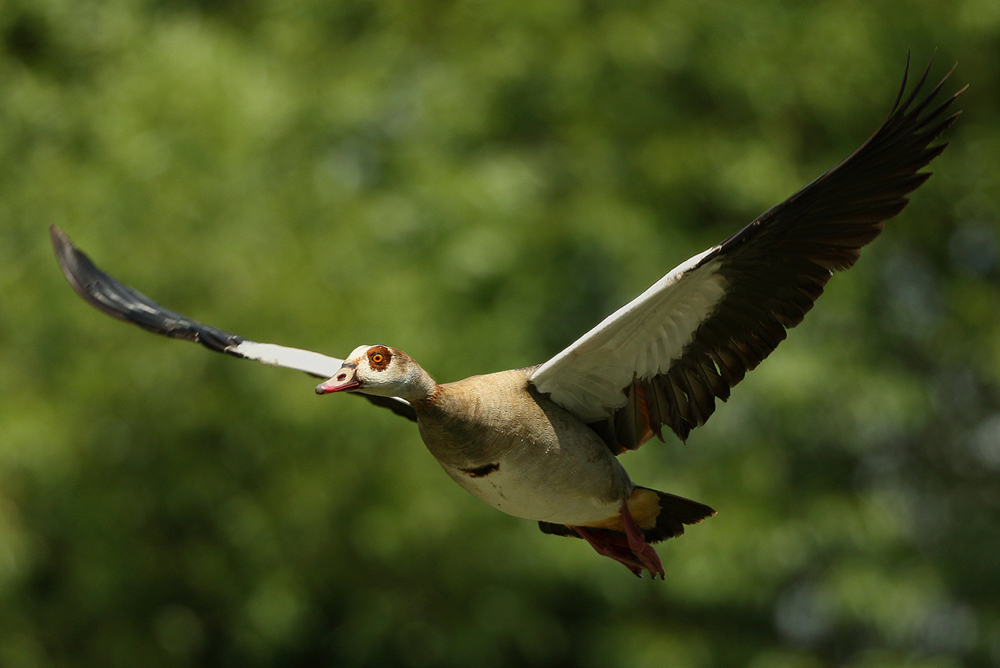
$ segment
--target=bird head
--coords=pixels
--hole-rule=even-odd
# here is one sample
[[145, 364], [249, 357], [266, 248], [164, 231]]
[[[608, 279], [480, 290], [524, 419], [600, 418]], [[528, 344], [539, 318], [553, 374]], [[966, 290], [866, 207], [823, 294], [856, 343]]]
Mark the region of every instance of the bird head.
[[412, 402], [426, 398], [435, 385], [428, 375], [415, 361], [402, 351], [382, 345], [364, 345], [354, 349], [334, 376], [316, 387], [316, 393], [323, 394], [343, 391], [356, 392], [378, 396], [399, 397]]

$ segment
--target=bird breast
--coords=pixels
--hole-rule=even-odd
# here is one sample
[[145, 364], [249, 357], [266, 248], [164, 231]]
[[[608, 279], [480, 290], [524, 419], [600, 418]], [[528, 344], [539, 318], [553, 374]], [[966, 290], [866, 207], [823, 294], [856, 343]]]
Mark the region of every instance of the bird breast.
[[602, 520], [616, 513], [621, 499], [628, 497], [634, 487], [627, 474], [598, 435], [574, 416], [534, 390], [527, 380], [532, 368], [478, 376], [440, 386], [433, 398], [416, 405], [420, 433], [426, 445], [448, 474], [466, 490], [500, 510], [519, 517], [563, 524], [586, 524]]

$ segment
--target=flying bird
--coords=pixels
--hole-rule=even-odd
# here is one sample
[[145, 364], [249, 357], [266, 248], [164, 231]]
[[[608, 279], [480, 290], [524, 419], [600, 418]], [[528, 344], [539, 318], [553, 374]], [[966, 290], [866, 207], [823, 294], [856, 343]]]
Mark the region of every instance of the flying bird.
[[846, 159], [724, 241], [682, 263], [555, 356], [542, 364], [439, 384], [403, 351], [384, 345], [359, 345], [344, 360], [309, 351], [253, 341], [200, 323], [165, 308], [100, 270], [55, 226], [49, 228], [58, 261], [70, 285], [85, 300], [104, 313], [162, 335], [197, 342], [217, 352], [301, 371], [325, 380], [316, 387], [317, 394], [352, 392], [417, 423], [422, 440], [447, 473], [464, 489], [503, 512], [538, 522], [543, 533], [584, 538], [601, 554], [617, 560], [637, 575], [665, 576], [653, 543], [683, 534], [684, 527], [716, 514], [708, 505], [634, 484], [616, 456], [639, 447], [668, 428], [682, 440], [706, 421], [744, 375], [767, 357], [812, 307], [834, 272], [849, 268], [889, 220], [908, 204], [907, 196], [931, 175], [919, 172], [948, 145], [930, 145], [959, 115], [944, 115], [963, 88], [936, 106], [931, 106], [951, 72], [918, 102], [930, 65], [905, 101], [906, 74], [888, 118], [874, 134]]

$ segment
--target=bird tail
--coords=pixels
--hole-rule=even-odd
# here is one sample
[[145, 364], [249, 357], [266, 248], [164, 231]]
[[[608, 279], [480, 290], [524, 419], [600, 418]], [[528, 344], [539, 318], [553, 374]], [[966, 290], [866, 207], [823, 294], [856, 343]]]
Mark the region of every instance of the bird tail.
[[647, 542], [653, 543], [684, 534], [684, 525], [696, 524], [707, 518], [715, 515], [716, 511], [705, 504], [672, 494], [638, 486], [629, 501], [630, 511], [632, 507], [632, 500], [638, 497], [655, 494], [659, 510], [649, 518], [653, 520], [652, 525], [647, 527], [649, 522], [642, 522], [639, 517], [635, 518], [641, 529]]
[[[680, 496], [637, 486], [628, 500], [629, 511], [642, 531], [646, 542], [653, 543], [684, 534], [684, 525], [695, 524], [716, 514], [715, 510], [704, 504]], [[570, 526], [539, 521], [539, 528], [544, 534], [581, 537], [579, 533]], [[616, 528], [599, 528], [592, 531], [623, 534]]]

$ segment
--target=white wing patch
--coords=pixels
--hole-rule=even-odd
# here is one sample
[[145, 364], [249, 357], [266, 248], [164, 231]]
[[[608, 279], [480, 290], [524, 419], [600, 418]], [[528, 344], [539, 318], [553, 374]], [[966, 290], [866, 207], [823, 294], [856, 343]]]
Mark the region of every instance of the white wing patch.
[[541, 366], [532, 375], [531, 380], [540, 391], [549, 394], [553, 400], [585, 421], [596, 420], [609, 416], [614, 410], [625, 405], [626, 396], [622, 391], [636, 378], [649, 378], [666, 371], [692, 339], [698, 327], [711, 313], [726, 292], [727, 282], [717, 271], [722, 262], [720, 257], [698, 266], [705, 257], [716, 251], [717, 246], [691, 258], [674, 269], [636, 298], [615, 312], [575, 342]]
[[245, 340], [236, 346], [231, 346], [227, 350], [247, 359], [255, 360], [268, 365], [299, 370], [318, 377], [329, 378], [335, 375], [343, 363], [343, 360], [306, 350], [272, 344], [260, 343]]

